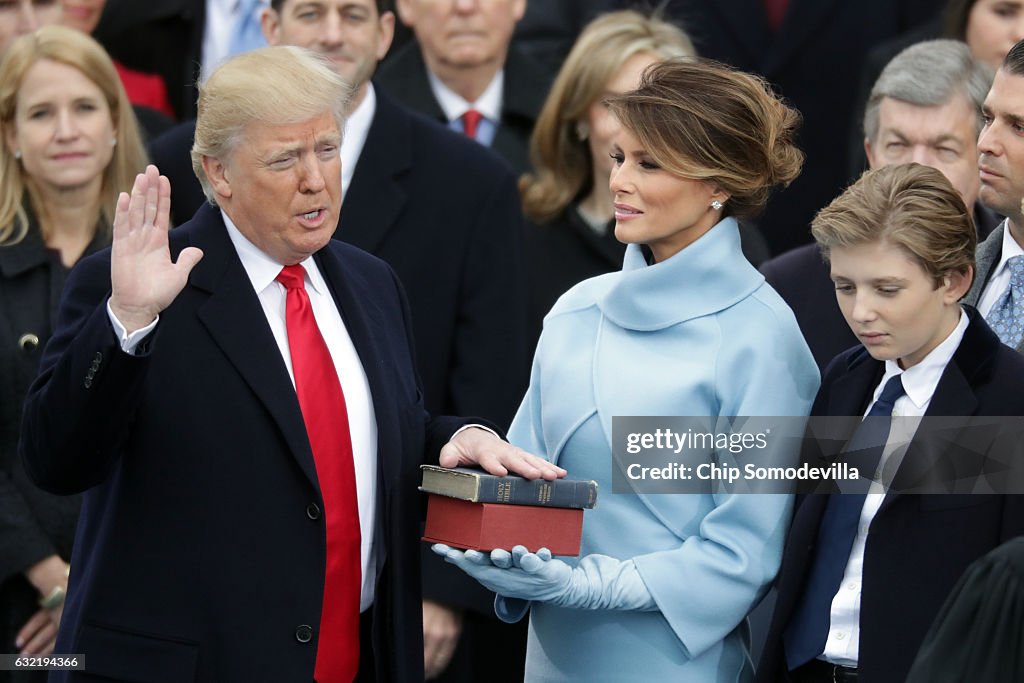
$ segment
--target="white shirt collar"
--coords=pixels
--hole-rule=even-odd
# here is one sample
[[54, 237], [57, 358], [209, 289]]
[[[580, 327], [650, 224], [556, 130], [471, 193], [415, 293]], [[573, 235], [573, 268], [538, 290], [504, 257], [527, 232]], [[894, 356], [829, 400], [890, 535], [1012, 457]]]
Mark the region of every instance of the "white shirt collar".
[[430, 86], [449, 122], [461, 118], [467, 110], [474, 109], [478, 111], [491, 121], [497, 123], [501, 121], [501, 112], [504, 75], [503, 70], [499, 70], [479, 98], [474, 103], [466, 100], [447, 86], [432, 72], [428, 68], [427, 72]]
[[376, 96], [372, 82], [367, 82], [367, 90], [361, 103], [347, 116], [340, 150], [342, 166], [342, 201], [353, 179], [359, 159], [367, 138], [376, 111]]
[[1008, 219], [1004, 219], [1002, 224], [1003, 230], [1003, 235], [1001, 257], [996, 267], [993, 271], [989, 279], [997, 278], [1007, 267], [1008, 260], [1016, 256], [1024, 255], [1024, 250], [1012, 236]]
[[886, 360], [884, 376], [876, 388], [873, 401], [877, 399], [889, 378], [903, 373], [902, 381], [906, 395], [917, 409], [921, 410], [930, 402], [943, 372], [959, 346], [969, 323], [969, 318], [961, 308], [958, 323], [947, 337], [918, 363], [905, 371], [901, 369], [895, 360]]
[[[256, 293], [260, 293], [275, 281], [283, 266], [260, 249], [244, 236], [222, 208], [221, 215], [228, 232], [229, 237], [236, 251]], [[312, 256], [301, 262], [307, 274], [306, 281], [317, 293], [322, 294], [327, 293], [326, 284]]]

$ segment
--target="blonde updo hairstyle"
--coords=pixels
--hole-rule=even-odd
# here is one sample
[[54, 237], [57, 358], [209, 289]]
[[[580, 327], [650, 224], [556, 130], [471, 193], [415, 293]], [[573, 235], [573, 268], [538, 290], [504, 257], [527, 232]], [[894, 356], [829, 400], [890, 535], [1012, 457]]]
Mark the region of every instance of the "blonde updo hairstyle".
[[745, 219], [754, 218], [762, 212], [774, 187], [788, 185], [799, 175], [805, 156], [793, 143], [800, 120], [798, 112], [784, 104], [761, 78], [709, 60], [671, 60], [653, 66], [646, 71], [638, 90], [608, 100], [611, 111], [638, 140], [651, 159], [666, 171], [683, 178], [709, 182], [729, 195], [721, 215]]

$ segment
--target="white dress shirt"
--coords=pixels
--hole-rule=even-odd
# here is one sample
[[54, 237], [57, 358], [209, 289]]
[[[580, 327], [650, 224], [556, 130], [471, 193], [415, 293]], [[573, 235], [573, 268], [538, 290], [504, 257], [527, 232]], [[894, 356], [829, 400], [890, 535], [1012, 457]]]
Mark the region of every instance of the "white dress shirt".
[[[369, 384], [360, 360], [328, 287], [314, 260], [311, 256], [301, 263], [306, 271], [306, 288], [317, 324], [330, 352], [345, 398], [352, 444], [361, 535], [360, 555], [362, 576], [360, 610], [365, 611], [374, 600], [376, 563], [373, 542], [376, 520], [377, 462], [377, 425]], [[286, 288], [275, 279], [283, 267], [260, 250], [243, 235], [225, 213], [220, 211], [230, 238], [257, 295], [285, 366], [294, 386], [294, 378], [286, 325]], [[107, 310], [123, 350], [132, 354], [137, 344], [156, 326], [159, 318], [148, 326], [129, 335], [114, 315], [108, 301]]]
[[474, 102], [470, 102], [444, 84], [439, 78], [428, 69], [428, 78], [431, 89], [449, 123], [449, 127], [456, 132], [464, 133], [461, 118], [468, 110], [473, 109], [481, 113], [483, 117], [478, 125], [476, 140], [486, 146], [490, 146], [496, 133], [501, 117], [504, 77], [504, 70], [499, 70], [479, 98]]
[[340, 149], [342, 178], [342, 203], [352, 182], [358, 161], [366, 141], [376, 111], [376, 97], [374, 88], [372, 83], [368, 81], [366, 93], [361, 103], [349, 115], [346, 121]]
[[[859, 618], [865, 547], [871, 523], [884, 501], [885, 495], [880, 485], [875, 482], [867, 495], [862, 509], [857, 532], [839, 589], [831, 602], [830, 629], [821, 659], [844, 666], [856, 667], [858, 662], [860, 625]], [[905, 371], [901, 369], [896, 361], [885, 360], [885, 371], [873, 394], [871, 405], [877, 400], [889, 379], [901, 373], [905, 394], [895, 402], [893, 416], [903, 418], [921, 418], [926, 412], [942, 374], [959, 346], [969, 323], [969, 317], [961, 311], [958, 323], [950, 335], [918, 363]], [[881, 472], [890, 457], [901, 457], [914, 434], [920, 419], [892, 420], [892, 427], [877, 471]]]
[[999, 299], [1010, 285], [1011, 273], [1007, 263], [1010, 259], [1016, 256], [1024, 255], [1024, 249], [1016, 242], [1011, 233], [1008, 220], [1004, 219], [1002, 224], [1003, 234], [1001, 257], [984, 288], [977, 307], [982, 316], [986, 318]]

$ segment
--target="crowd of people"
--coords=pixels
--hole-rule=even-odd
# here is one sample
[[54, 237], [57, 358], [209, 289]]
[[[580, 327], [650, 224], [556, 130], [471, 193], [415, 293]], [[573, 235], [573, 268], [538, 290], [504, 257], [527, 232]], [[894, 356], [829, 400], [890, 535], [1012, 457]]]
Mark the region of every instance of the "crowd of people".
[[[1024, 417], [1024, 17], [1017, 0], [752, 1], [502, 0], [15, 0], [0, 4], [0, 654], [84, 656], [84, 669], [0, 670], [0, 683], [123, 681], [702, 681], [778, 683], [1017, 680], [1024, 595], [1006, 575], [1022, 564], [1024, 520], [1016, 495], [870, 492], [831, 494], [615, 491], [614, 416], [856, 418], [840, 439], [850, 451], [880, 419], [879, 474], [898, 449], [891, 418]], [[420, 463], [479, 467], [496, 475], [597, 480], [602, 500], [586, 514], [578, 558], [520, 546], [486, 553], [419, 542], [425, 502], [417, 491]], [[969, 634], [981, 604], [993, 615], [985, 639]], [[972, 457], [987, 458], [1005, 444], [971, 439]]]

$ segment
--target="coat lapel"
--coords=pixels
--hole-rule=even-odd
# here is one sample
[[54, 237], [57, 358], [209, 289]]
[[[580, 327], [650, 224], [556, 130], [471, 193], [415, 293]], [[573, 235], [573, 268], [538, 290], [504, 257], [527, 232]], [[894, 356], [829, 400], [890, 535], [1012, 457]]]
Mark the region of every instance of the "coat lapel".
[[405, 208], [408, 197], [400, 179], [412, 166], [412, 132], [408, 119], [390, 99], [378, 89], [376, 110], [350, 186], [345, 195], [338, 228], [334, 237], [373, 253], [377, 252], [382, 242]]
[[192, 245], [203, 249], [204, 257], [191, 273], [189, 286], [208, 292], [210, 298], [197, 309], [198, 317], [227, 358], [242, 376], [278, 426], [299, 466], [315, 488], [320, 491], [314, 461], [295, 392], [262, 308], [233, 246], [217, 209], [204, 204], [189, 226], [182, 227]]
[[[922, 422], [909, 447], [904, 462], [909, 464], [897, 471], [893, 483], [895, 488], [911, 487], [926, 478], [943, 477], [942, 473], [937, 475], [930, 471], [939, 463], [949, 444], [972, 443], [974, 439], [959, 438], [977, 411], [978, 401], [974, 386], [987, 367], [994, 349], [998, 347], [998, 340], [988, 328], [980, 324], [980, 315], [972, 307], [964, 312], [972, 319], [958, 348], [942, 373]], [[891, 492], [886, 495], [880, 513], [905, 494]]]
[[1006, 225], [1005, 221], [990, 233], [988, 237], [977, 247], [975, 265], [976, 263], [974, 279], [971, 288], [963, 300], [966, 304], [977, 306], [985, 286], [991, 275], [993, 270], [1000, 259], [1004, 232]]
[[328, 247], [317, 253], [315, 258], [336, 302], [340, 314], [358, 355], [370, 387], [377, 426], [378, 456], [378, 467], [386, 498], [392, 489], [399, 474], [392, 469], [398, 464], [385, 455], [389, 453], [401, 452], [400, 436], [396, 432], [399, 421], [395, 411], [398, 402], [393, 395], [394, 380], [388, 377], [391, 367], [379, 350], [387, 347], [385, 341], [389, 332], [381, 324], [385, 317], [376, 304], [376, 299], [367, 295], [373, 288], [358, 272], [345, 268], [336, 251]]

